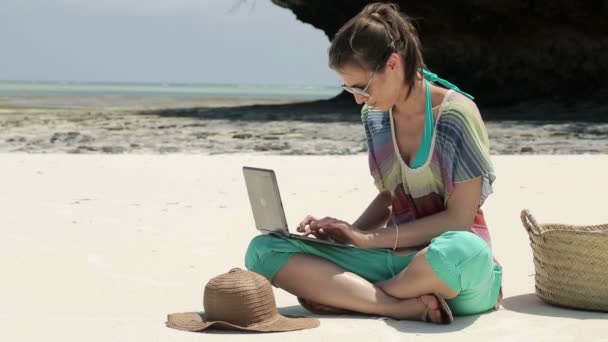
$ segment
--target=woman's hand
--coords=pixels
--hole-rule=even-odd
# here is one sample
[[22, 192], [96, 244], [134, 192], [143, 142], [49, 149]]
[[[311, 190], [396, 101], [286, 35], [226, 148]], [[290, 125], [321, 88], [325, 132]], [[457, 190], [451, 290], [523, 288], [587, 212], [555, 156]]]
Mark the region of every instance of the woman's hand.
[[307, 215], [299, 224], [296, 230], [301, 233], [305, 233], [302, 235], [305, 236], [312, 235], [319, 239], [328, 240], [329, 236], [323, 231], [317, 230], [313, 231], [310, 226], [314, 224], [319, 220], [317, 218], [311, 215]]
[[322, 219], [313, 219], [308, 225], [311, 234], [317, 236], [329, 237], [335, 241], [343, 243], [349, 243], [364, 248], [368, 239], [368, 235], [352, 226], [347, 222], [330, 217], [326, 217]]

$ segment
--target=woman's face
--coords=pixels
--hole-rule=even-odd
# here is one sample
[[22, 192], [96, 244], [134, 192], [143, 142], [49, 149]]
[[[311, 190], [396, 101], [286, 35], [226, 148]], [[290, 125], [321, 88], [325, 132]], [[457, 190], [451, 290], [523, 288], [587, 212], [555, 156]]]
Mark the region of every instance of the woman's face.
[[369, 106], [377, 108], [383, 111], [388, 111], [396, 103], [403, 86], [403, 73], [400, 69], [400, 57], [396, 54], [392, 54], [387, 61], [384, 69], [377, 72], [366, 70], [352, 64], [348, 64], [339, 70], [338, 73], [341, 78], [346, 89], [355, 87], [354, 91], [350, 91], [353, 95], [357, 104], [367, 103]]

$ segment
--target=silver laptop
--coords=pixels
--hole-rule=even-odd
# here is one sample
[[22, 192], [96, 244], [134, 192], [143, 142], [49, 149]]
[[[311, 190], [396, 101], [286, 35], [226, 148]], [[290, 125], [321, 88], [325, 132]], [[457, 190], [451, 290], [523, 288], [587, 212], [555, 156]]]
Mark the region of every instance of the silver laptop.
[[310, 241], [323, 244], [344, 247], [353, 247], [353, 245], [341, 243], [329, 240], [323, 240], [312, 237], [289, 233], [285, 214], [281, 199], [275, 174], [273, 170], [248, 167], [243, 167], [243, 172], [256, 227], [262, 234], [274, 234], [284, 237]]

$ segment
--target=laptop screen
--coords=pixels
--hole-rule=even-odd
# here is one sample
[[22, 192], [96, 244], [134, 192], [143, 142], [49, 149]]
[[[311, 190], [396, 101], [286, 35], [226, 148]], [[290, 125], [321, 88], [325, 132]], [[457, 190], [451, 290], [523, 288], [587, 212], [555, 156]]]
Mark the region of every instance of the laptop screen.
[[287, 224], [275, 174], [273, 170], [248, 167], [243, 167], [243, 172], [250, 202], [255, 222], [256, 228], [264, 233], [274, 232], [283, 234], [288, 233]]

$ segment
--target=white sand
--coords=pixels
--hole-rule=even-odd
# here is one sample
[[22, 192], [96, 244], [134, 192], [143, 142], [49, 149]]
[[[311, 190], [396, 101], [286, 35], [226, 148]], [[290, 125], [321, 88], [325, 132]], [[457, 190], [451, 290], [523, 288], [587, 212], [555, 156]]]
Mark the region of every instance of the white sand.
[[[236, 266], [243, 267], [243, 256], [249, 240], [256, 235], [241, 172], [242, 165], [275, 168], [289, 222], [296, 224], [305, 214], [330, 215], [353, 221], [375, 193], [367, 168], [366, 156], [322, 157], [151, 155], [46, 155], [0, 154], [0, 271], [0, 341], [133, 341], [268, 340], [329, 340], [348, 335], [351, 340], [433, 340], [440, 338], [446, 341], [495, 340], [573, 341], [608, 340], [606, 330], [608, 314], [561, 309], [546, 305], [534, 296], [534, 271], [528, 238], [519, 220], [520, 209], [529, 207], [541, 222], [608, 223], [608, 211], [606, 206], [608, 155], [554, 156], [496, 156], [494, 160], [498, 175], [494, 194], [485, 204], [486, 215], [493, 236], [495, 253], [504, 266], [504, 306], [501, 310], [480, 316], [460, 317], [450, 326], [362, 317], [321, 317], [321, 327], [307, 331], [260, 335], [187, 333], [166, 328], [163, 323], [168, 312], [202, 310], [202, 288], [209, 279]], [[284, 314], [308, 314], [289, 293], [275, 289], [278, 306]]]

